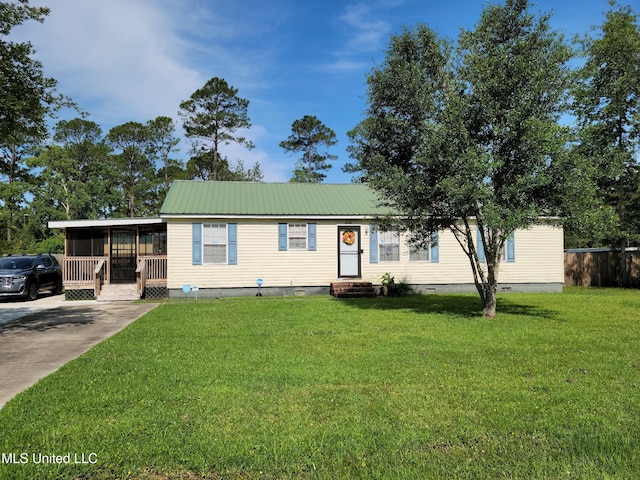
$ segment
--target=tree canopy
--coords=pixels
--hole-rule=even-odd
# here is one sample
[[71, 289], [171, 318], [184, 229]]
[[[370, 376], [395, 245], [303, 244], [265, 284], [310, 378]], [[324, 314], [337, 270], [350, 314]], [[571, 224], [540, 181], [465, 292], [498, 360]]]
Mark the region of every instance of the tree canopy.
[[611, 212], [612, 221], [607, 223], [604, 234], [582, 223], [574, 231], [586, 233], [587, 242], [604, 237], [605, 241], [619, 250], [621, 259], [621, 284], [628, 285], [630, 267], [626, 253], [627, 246], [637, 245], [640, 240], [640, 167], [638, 163], [640, 151], [640, 28], [637, 15], [633, 13], [630, 7], [621, 7], [610, 1], [611, 9], [607, 12], [598, 37], [585, 36], [581, 42], [585, 63], [576, 73], [572, 104], [577, 121], [578, 140], [574, 153], [585, 161], [585, 169], [594, 177], [597, 190], [592, 194], [603, 202], [603, 208]]
[[[486, 317], [496, 314], [496, 294], [501, 256], [506, 243], [516, 229], [528, 227], [538, 221], [541, 215], [552, 215], [559, 211], [558, 202], [568, 181], [565, 177], [569, 129], [559, 124], [569, 83], [568, 62], [573, 53], [562, 36], [550, 28], [549, 15], [533, 16], [527, 0], [507, 0], [505, 4], [487, 6], [474, 30], [461, 31], [456, 48], [450, 42], [440, 38], [427, 25], [420, 25], [413, 30], [407, 28], [391, 38], [385, 61], [368, 75], [368, 107], [365, 120], [349, 134], [353, 143], [351, 153], [364, 173], [364, 178], [399, 215], [382, 220], [382, 228], [410, 231], [414, 241], [423, 246], [432, 241], [432, 233], [440, 229], [450, 229], [469, 260]], [[479, 250], [484, 251], [482, 262]]]
[[284, 141], [280, 142], [280, 147], [290, 153], [298, 153], [302, 155], [297, 161], [293, 176], [290, 181], [305, 183], [321, 183], [327, 176], [322, 172], [333, 167], [328, 161], [338, 157], [328, 153], [322, 153], [320, 147], [331, 147], [337, 143], [335, 132], [321, 122], [317, 117], [306, 115], [300, 119], [295, 120], [292, 125], [292, 134]]
[[220, 152], [221, 146], [225, 144], [236, 143], [248, 149], [254, 149], [253, 143], [240, 134], [238, 130], [247, 129], [252, 126], [247, 112], [249, 101], [238, 96], [238, 90], [227, 83], [224, 79], [213, 77], [191, 95], [190, 99], [180, 104], [180, 114], [182, 118], [186, 136], [192, 140], [191, 149], [191, 171], [199, 178], [203, 180], [220, 180], [229, 169]]
[[24, 202], [33, 180], [24, 162], [25, 157], [48, 136], [46, 121], [48, 117], [65, 100], [56, 92], [57, 83], [54, 79], [44, 76], [42, 64], [34, 59], [32, 45], [28, 42], [14, 42], [8, 39], [13, 28], [30, 20], [42, 22], [49, 12], [49, 8], [29, 6], [28, 0], [19, 0], [11, 3], [0, 2], [0, 180], [0, 223], [5, 227], [7, 243], [11, 244], [13, 232], [20, 220], [18, 209]]

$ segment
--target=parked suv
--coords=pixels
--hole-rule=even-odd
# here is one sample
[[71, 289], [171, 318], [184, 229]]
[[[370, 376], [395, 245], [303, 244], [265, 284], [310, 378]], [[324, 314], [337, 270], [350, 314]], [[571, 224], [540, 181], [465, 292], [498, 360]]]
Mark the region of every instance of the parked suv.
[[50, 290], [59, 294], [62, 290], [62, 270], [56, 258], [48, 254], [39, 254], [37, 255], [13, 255], [0, 258], [0, 297], [25, 297], [31, 300], [36, 300], [39, 290]]

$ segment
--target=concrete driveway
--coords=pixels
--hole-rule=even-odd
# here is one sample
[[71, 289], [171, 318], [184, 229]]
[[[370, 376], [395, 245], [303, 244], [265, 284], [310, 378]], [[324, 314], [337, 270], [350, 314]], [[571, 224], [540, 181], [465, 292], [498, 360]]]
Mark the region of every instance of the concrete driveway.
[[18, 393], [33, 385], [39, 380], [119, 331], [147, 312], [155, 308], [157, 304], [122, 302], [65, 301], [63, 295], [54, 296], [46, 294], [32, 302], [12, 301], [0, 301], [0, 409]]

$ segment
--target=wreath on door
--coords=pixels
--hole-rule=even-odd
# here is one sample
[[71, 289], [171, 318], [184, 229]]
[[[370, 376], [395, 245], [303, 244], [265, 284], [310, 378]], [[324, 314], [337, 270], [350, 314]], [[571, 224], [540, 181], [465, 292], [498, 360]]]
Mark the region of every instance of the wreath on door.
[[352, 230], [348, 230], [343, 232], [342, 237], [342, 241], [347, 245], [353, 245], [355, 241], [356, 237], [355, 232]]

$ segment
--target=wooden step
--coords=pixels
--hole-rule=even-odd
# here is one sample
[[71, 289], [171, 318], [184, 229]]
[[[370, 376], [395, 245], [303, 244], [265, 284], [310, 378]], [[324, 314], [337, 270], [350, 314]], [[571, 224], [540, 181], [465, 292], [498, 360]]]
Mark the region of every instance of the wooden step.
[[128, 301], [139, 300], [140, 298], [137, 293], [137, 286], [134, 282], [133, 284], [104, 284], [98, 297], [97, 300], [102, 302], [111, 301]]
[[346, 282], [332, 282], [330, 285], [330, 294], [337, 298], [372, 298], [376, 296], [376, 290], [372, 283], [370, 282], [344, 281]]

